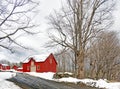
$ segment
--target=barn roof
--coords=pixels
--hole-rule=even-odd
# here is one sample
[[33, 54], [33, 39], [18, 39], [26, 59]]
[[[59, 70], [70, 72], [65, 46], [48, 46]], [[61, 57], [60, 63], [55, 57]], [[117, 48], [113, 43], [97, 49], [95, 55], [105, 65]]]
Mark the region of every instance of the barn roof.
[[3, 66], [10, 66], [7, 64], [0, 64]]
[[32, 57], [36, 62], [44, 62], [50, 54], [42, 54], [40, 55], [36, 55], [30, 56], [25, 59], [26, 60], [22, 62], [24, 63], [28, 63]]

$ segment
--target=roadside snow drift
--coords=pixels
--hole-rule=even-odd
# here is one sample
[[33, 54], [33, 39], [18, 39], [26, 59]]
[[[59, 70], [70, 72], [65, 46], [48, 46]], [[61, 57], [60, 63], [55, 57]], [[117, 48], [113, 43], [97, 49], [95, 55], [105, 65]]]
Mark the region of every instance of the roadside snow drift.
[[10, 72], [0, 72], [0, 80], [8, 79], [13, 77], [16, 76], [16, 73]]
[[4, 80], [0, 80], [0, 89], [22, 89], [13, 83], [5, 80]]
[[101, 88], [110, 89], [120, 89], [120, 82], [115, 82], [111, 83], [113, 82], [109, 83], [108, 84], [107, 80], [99, 79], [99, 80], [85, 79], [78, 79], [70, 77], [68, 78], [55, 79], [55, 81], [62, 82], [69, 82], [77, 84], [79, 82], [85, 83], [85, 84], [89, 86]]
[[0, 89], [22, 89], [13, 83], [6, 80], [4, 79], [8, 79], [13, 77], [16, 76], [16, 73], [10, 72], [0, 72]]

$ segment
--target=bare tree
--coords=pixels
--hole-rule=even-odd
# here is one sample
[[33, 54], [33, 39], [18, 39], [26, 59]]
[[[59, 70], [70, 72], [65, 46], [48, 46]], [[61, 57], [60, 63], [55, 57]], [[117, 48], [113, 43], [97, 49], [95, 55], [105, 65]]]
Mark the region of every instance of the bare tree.
[[[30, 34], [34, 34], [32, 33], [36, 32], [29, 29], [35, 26], [32, 23], [32, 21], [33, 17], [32, 17], [36, 7], [38, 4], [38, 3], [31, 0], [0, 0], [0, 47], [7, 49], [12, 51], [12, 47], [11, 49], [10, 44], [12, 44], [12, 43], [20, 46], [23, 47], [21, 44], [19, 44], [15, 41], [16, 37], [18, 37], [21, 33], [26, 32]], [[17, 36], [15, 36], [16, 34]]]
[[92, 45], [90, 49], [90, 56], [87, 57], [90, 59], [90, 77], [97, 78], [95, 79], [101, 78], [105, 78], [110, 79], [115, 78], [116, 74], [118, 70], [118, 67], [120, 64], [119, 58], [120, 56], [119, 57], [120, 51], [120, 45], [119, 40], [116, 33], [114, 32], [110, 32], [104, 31], [106, 32], [102, 32], [100, 35]]
[[73, 58], [73, 53], [69, 50], [65, 51], [61, 50], [63, 51], [60, 51], [56, 53], [56, 57], [58, 65], [58, 72], [73, 72], [74, 70], [74, 61], [72, 60]]
[[111, 15], [112, 9], [113, 11], [114, 1], [112, 0], [113, 1], [109, 0], [67, 0], [67, 4], [65, 4], [62, 8], [60, 13], [56, 12], [52, 15], [49, 16], [49, 25], [51, 26], [49, 34], [52, 41], [53, 42], [50, 42], [52, 46], [60, 45], [65, 48], [69, 48], [69, 49], [73, 50], [74, 54], [75, 68], [75, 74], [80, 78], [84, 78], [84, 61], [87, 47], [90, 40], [91, 39], [97, 35], [97, 33], [108, 28], [112, 22]]

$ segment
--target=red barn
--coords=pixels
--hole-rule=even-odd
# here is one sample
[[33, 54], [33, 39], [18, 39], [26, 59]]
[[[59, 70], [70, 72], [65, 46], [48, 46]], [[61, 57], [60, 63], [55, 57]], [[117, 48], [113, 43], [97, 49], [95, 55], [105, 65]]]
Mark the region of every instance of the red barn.
[[0, 64], [0, 70], [10, 70], [10, 66], [7, 64]]
[[2, 70], [2, 64], [0, 64], [0, 70]]
[[17, 70], [18, 68], [18, 66], [14, 65], [12, 68], [12, 69]]
[[41, 55], [35, 55], [30, 57], [23, 62], [23, 72], [56, 72], [57, 63], [55, 58], [52, 53], [48, 56], [47, 54], [47, 56], [43, 55], [45, 56]]
[[13, 69], [17, 71], [18, 71], [22, 72], [23, 70], [24, 69], [15, 65], [11, 68]]

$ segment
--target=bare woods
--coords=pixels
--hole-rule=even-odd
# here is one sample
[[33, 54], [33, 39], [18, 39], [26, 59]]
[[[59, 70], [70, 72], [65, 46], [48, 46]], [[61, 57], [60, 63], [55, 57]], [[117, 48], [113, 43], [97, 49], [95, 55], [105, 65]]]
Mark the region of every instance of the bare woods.
[[63, 6], [59, 12], [55, 11], [56, 12], [48, 16], [49, 25], [50, 27], [49, 32], [49, 36], [51, 39], [48, 46], [51, 47], [55, 47], [60, 48], [61, 51], [58, 53], [57, 51], [57, 56], [59, 53], [58, 59], [59, 67], [58, 71], [71, 71], [75, 73], [75, 77], [82, 78], [88, 77], [93, 78], [97, 78], [95, 79], [101, 78], [114, 79], [118, 78], [119, 72], [119, 52], [120, 54], [119, 49], [120, 46], [118, 36], [115, 32], [108, 31], [110, 27], [111, 27], [113, 23], [112, 14], [111, 14], [113, 10], [115, 5], [114, 0], [65, 0], [67, 1]]

